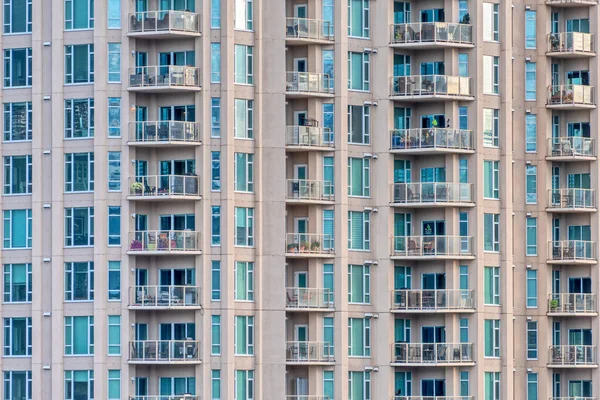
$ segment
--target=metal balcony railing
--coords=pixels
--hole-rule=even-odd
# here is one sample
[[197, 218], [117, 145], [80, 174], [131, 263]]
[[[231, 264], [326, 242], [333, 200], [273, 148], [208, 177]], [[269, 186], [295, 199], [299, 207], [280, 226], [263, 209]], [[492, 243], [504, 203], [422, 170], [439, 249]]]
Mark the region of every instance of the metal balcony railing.
[[286, 193], [286, 198], [289, 200], [324, 201], [334, 201], [334, 191], [333, 184], [328, 181], [323, 181], [300, 179], [288, 179], [286, 183], [287, 188]]
[[548, 156], [553, 157], [595, 157], [594, 144], [594, 139], [587, 137], [556, 137], [548, 139]]
[[595, 306], [595, 295], [590, 293], [554, 293], [549, 295], [548, 304], [548, 313], [551, 314], [555, 313], [560, 314], [596, 313]]
[[200, 33], [200, 14], [186, 11], [168, 10], [164, 11], [150, 11], [134, 13], [129, 15], [129, 33], [157, 33], [166, 32], [196, 34]]
[[553, 106], [569, 105], [572, 106], [594, 106], [594, 87], [587, 85], [569, 84], [567, 85], [557, 85], [549, 86], [548, 91], [548, 105]]
[[420, 256], [459, 257], [463, 256], [468, 257], [473, 255], [473, 237], [469, 236], [441, 236], [396, 236], [392, 238], [392, 256], [411, 257]]
[[468, 183], [416, 183], [396, 183], [392, 184], [392, 203], [399, 204], [415, 204], [430, 203], [433, 205], [437, 203], [473, 203], [472, 184]]
[[556, 366], [584, 366], [586, 365], [593, 366], [597, 364], [596, 359], [596, 346], [590, 345], [558, 345], [549, 347], [549, 365]]
[[393, 399], [391, 400], [474, 400], [474, 396], [395, 396], [391, 398]]
[[305, 288], [293, 287], [291, 288], [286, 288], [286, 308], [296, 309], [300, 310], [321, 309], [334, 308], [334, 295], [331, 290], [323, 288]]
[[328, 74], [305, 72], [286, 72], [286, 91], [290, 93], [326, 94], [334, 94], [334, 83]]
[[594, 53], [594, 37], [591, 33], [575, 32], [563, 32], [561, 33], [551, 33], [547, 35], [548, 45], [548, 52], [564, 53], [563, 52], [569, 53], [573, 52], [590, 53]]
[[295, 147], [327, 147], [334, 148], [334, 139], [333, 134], [330, 129], [317, 127], [292, 125], [294, 126], [286, 126], [286, 146]]
[[392, 310], [399, 311], [428, 311], [473, 310], [475, 306], [474, 299], [474, 290], [450, 289], [440, 289], [436, 290], [418, 289], [402, 289], [392, 291]]
[[201, 398], [199, 395], [183, 394], [181, 395], [160, 395], [138, 396], [129, 396], [129, 400], [200, 400]]
[[412, 150], [435, 149], [462, 150], [471, 151], [474, 147], [472, 131], [448, 128], [418, 128], [414, 129], [400, 129], [391, 131], [391, 150]]
[[570, 209], [595, 209], [595, 189], [586, 189], [568, 188], [566, 189], [551, 189], [548, 191], [549, 195], [549, 208]]
[[392, 362], [398, 364], [423, 364], [427, 365], [438, 364], [466, 364], [473, 363], [473, 345], [470, 343], [394, 343], [392, 346]]
[[147, 340], [143, 341], [132, 341], [130, 344], [130, 361], [151, 362], [167, 362], [171, 361], [182, 362], [194, 362], [200, 360], [200, 342], [192, 340]]
[[327, 342], [292, 341], [290, 342], [286, 342], [286, 361], [289, 362], [299, 363], [306, 362], [308, 363], [313, 362], [317, 362], [321, 363], [326, 362], [334, 362], [334, 346]]
[[129, 141], [137, 143], [185, 142], [190, 143], [200, 143], [199, 126], [198, 122], [176, 121], [142, 121], [138, 122], [130, 122]]
[[598, 4], [598, 0], [546, 0], [546, 4], [550, 5], [554, 5], [558, 6], [563, 5], [596, 5]]
[[130, 191], [129, 196], [137, 197], [152, 196], [188, 196], [195, 197], [199, 196], [199, 177], [191, 175], [148, 175], [144, 176], [130, 177], [129, 182]]
[[392, 25], [391, 36], [391, 44], [441, 43], [464, 44], [469, 45], [473, 44], [472, 31], [472, 26], [466, 24], [442, 22], [418, 22], [412, 23], [396, 24]]
[[196, 307], [200, 305], [200, 291], [199, 287], [195, 286], [167, 285], [145, 285], [143, 286], [137, 286], [130, 288], [130, 306], [141, 307]]
[[190, 66], [168, 65], [162, 66], [149, 66], [130, 68], [129, 73], [130, 80], [129, 85], [130, 88], [200, 88], [199, 73], [199, 68]]
[[414, 75], [410, 76], [400, 76], [391, 78], [391, 96], [408, 96], [412, 97], [425, 96], [464, 96], [471, 97], [472, 93], [470, 87], [471, 77], [466, 77], [443, 75]]
[[564, 240], [560, 241], [549, 241], [549, 253], [551, 256], [551, 260], [556, 261], [591, 261], [595, 260], [595, 242], [591, 241], [577, 240]]
[[548, 400], [596, 400], [596, 397], [590, 397], [574, 396], [570, 396], [568, 397], [552, 397]]
[[296, 253], [302, 255], [334, 254], [334, 239], [332, 235], [305, 233], [288, 233], [286, 236], [286, 253]]
[[334, 41], [334, 26], [328, 21], [304, 18], [288, 17], [286, 20], [286, 38], [297, 39], [306, 39], [315, 40]]
[[334, 400], [328, 396], [324, 395], [286, 395], [286, 400]]
[[170, 252], [174, 251], [181, 252], [189, 251], [194, 252], [199, 251], [200, 233], [195, 231], [153, 230], [155, 231], [138, 231], [130, 233], [130, 251], [142, 252]]

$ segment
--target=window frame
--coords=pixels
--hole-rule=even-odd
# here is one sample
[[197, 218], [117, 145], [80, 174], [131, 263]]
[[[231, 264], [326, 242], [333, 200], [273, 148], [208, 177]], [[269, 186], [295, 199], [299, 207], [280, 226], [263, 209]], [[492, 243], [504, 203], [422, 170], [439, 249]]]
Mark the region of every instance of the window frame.
[[[64, 153], [64, 193], [93, 193], [95, 188], [94, 163], [95, 165], [94, 152], [84, 152], [80, 153]], [[76, 156], [82, 157], [85, 155], [87, 158], [87, 190], [75, 190], [76, 185], [75, 178], [78, 174], [75, 159]], [[70, 175], [70, 179], [68, 178], [68, 174]]]
[[[4, 228], [3, 237], [3, 250], [20, 249], [20, 250], [27, 249], [32, 249], [32, 209], [10, 209], [8, 210], [3, 210], [3, 226], [6, 227], [7, 222], [10, 227], [10, 232], [7, 232]], [[15, 211], [25, 211], [25, 246], [19, 247], [15, 247], [13, 241], [12, 233], [13, 225], [13, 215]], [[10, 245], [7, 248], [7, 243]]]
[[[234, 301], [239, 302], [254, 302], [254, 281], [255, 283], [254, 274], [255, 268], [254, 262], [246, 261], [234, 261]], [[237, 278], [238, 268], [240, 268], [243, 266], [245, 273], [245, 278], [246, 286], [243, 288], [238, 287], [238, 282]]]
[[[3, 343], [3, 358], [15, 358], [32, 357], [32, 317], [3, 317], [3, 332], [4, 336]], [[26, 325], [24, 342], [25, 354], [20, 355], [18, 354], [13, 354], [13, 350], [14, 324], [15, 320], [24, 320]]]
[[[108, 42], [107, 45], [107, 72], [108, 76], [107, 81], [109, 83], [121, 83], [121, 42]], [[113, 69], [111, 72], [111, 67], [115, 67], [116, 71]], [[108, 0], [109, 2], [116, 0]]]
[[[527, 356], [527, 360], [537, 360], [539, 351], [538, 346], [539, 341], [538, 330], [538, 321], [527, 321], [526, 326], [526, 334]], [[534, 342], [530, 344], [530, 335], [532, 335], [531, 338], [534, 338]]]
[[[73, 207], [65, 208], [64, 225], [65, 225], [64, 238], [64, 248], [71, 248], [94, 247], [94, 206], [91, 207]], [[87, 209], [88, 229], [88, 245], [74, 245], [74, 229], [75, 231], [74, 214], [73, 216], [75, 210], [79, 210], [83, 209]], [[70, 228], [71, 236], [67, 236], [67, 229]], [[70, 223], [66, 222], [70, 219]], [[70, 245], [68, 239], [70, 237]]]
[[[243, 193], [254, 193], [254, 153], [234, 152], [234, 192]], [[243, 167], [244, 169], [245, 185], [244, 185], [238, 181], [238, 169]], [[244, 161], [242, 165], [240, 165], [240, 161]]]
[[[121, 315], [107, 315], [107, 356], [121, 356]], [[118, 337], [118, 343], [111, 343], [111, 327], [113, 334], [116, 330]]]
[[[84, 85], [93, 84], [95, 80], [94, 61], [94, 43], [82, 44], [64, 45], [64, 86], [79, 85]], [[83, 46], [87, 46], [87, 60], [88, 64], [87, 81], [81, 82], [75, 82], [73, 76], [76, 69], [75, 63], [77, 58], [74, 55], [75, 47], [81, 47]]]
[[[4, 110], [3, 119], [4, 131], [3, 142], [8, 143], [32, 142], [32, 123], [33, 119], [32, 102], [28, 101], [26, 102], [11, 102], [3, 103], [3, 112]], [[12, 129], [15, 121], [14, 110], [15, 106], [23, 107], [25, 110], [24, 114], [25, 132], [25, 139], [13, 139], [13, 132], [17, 129]]]
[[[369, 265], [361, 264], [348, 264], [348, 304], [361, 304], [366, 305], [370, 304], [371, 296], [371, 273]], [[358, 301], [355, 301], [355, 293], [352, 292], [353, 282], [354, 279], [358, 279], [362, 281], [362, 293], [357, 295], [359, 297]], [[355, 268], [360, 268], [361, 270], [359, 276], [355, 277], [354, 275]]]
[[[33, 68], [32, 61], [32, 50], [31, 46], [26, 48], [10, 48], [4, 49], [3, 54], [4, 60], [3, 87], [4, 89], [21, 88], [28, 88], [32, 87], [32, 72]], [[13, 55], [15, 51], [25, 51], [25, 56], [26, 60], [25, 65], [25, 75], [26, 85], [14, 85], [13, 79], [14, 75], [13, 64]]]
[[[3, 196], [15, 196], [32, 195], [32, 180], [33, 170], [32, 155], [9, 155], [3, 157], [4, 175], [4, 185]], [[26, 167], [25, 170], [25, 192], [21, 193], [13, 193], [14, 177], [14, 162], [15, 158], [20, 158], [25, 156], [25, 163]]]
[[32, 0], [25, 0], [25, 31], [13, 31], [13, 26], [14, 22], [13, 17], [14, 16], [12, 12], [14, 0], [4, 0], [3, 2], [4, 22], [3, 35], [14, 35], [27, 34], [32, 32]]
[[[2, 286], [3, 290], [3, 304], [24, 304], [32, 302], [32, 285], [33, 281], [32, 270], [32, 263], [9, 263], [7, 264], [3, 264], [3, 282]], [[13, 276], [13, 270], [15, 266], [23, 266], [25, 270], [25, 301], [19, 301], [13, 300], [14, 296], [13, 295], [16, 291], [14, 287]]]
[[[234, 47], [234, 84], [243, 85], [254, 85], [254, 66], [253, 62], [254, 54], [254, 46], [249, 45], [235, 44]], [[237, 70], [236, 66], [243, 61], [244, 63], [244, 69], [243, 78], [238, 76]], [[238, 59], [238, 57], [242, 57], [243, 59]]]
[[[254, 337], [254, 333], [255, 321], [254, 316], [244, 315], [234, 315], [234, 356], [253, 356], [255, 352], [254, 353], [255, 342]], [[238, 343], [239, 339], [237, 333], [237, 324], [243, 322], [245, 330], [246, 343]], [[241, 345], [244, 349], [239, 349]]]
[[[94, 0], [87, 0], [88, 4], [88, 22], [86, 28], [73, 28], [74, 24], [74, 4], [76, 0], [64, 0], [64, 31], [74, 31], [89, 30], [94, 28]], [[68, 19], [69, 13], [72, 19]], [[70, 12], [68, 11], [68, 7], [70, 7]]]
[[[94, 128], [95, 120], [94, 115], [95, 109], [94, 102], [94, 98], [73, 98], [64, 100], [64, 140], [77, 140], [90, 139], [94, 137]], [[77, 137], [73, 136], [75, 129], [75, 125], [76, 119], [75, 115], [76, 105], [80, 105], [79, 104], [87, 106], [87, 127], [81, 130], [87, 132], [86, 136]]]
[[[94, 356], [94, 316], [64, 316], [64, 356]], [[87, 318], [87, 353], [77, 354], [73, 353], [74, 351], [75, 334], [74, 327], [74, 318]]]
[[[79, 302], [93, 302], [95, 297], [94, 286], [95, 281], [94, 276], [95, 270], [93, 261], [75, 261], [71, 262], [64, 262], [64, 302], [72, 303]], [[75, 289], [76, 285], [75, 264], [87, 264], [87, 298], [83, 299], [74, 299]], [[70, 282], [70, 285], [67, 283]]]

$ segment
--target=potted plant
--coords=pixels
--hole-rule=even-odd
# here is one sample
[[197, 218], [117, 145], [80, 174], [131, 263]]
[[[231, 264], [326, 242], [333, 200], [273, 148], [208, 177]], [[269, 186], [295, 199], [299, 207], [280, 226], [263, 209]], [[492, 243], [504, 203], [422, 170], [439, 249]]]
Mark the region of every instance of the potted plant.
[[318, 252], [320, 247], [320, 242], [315, 240], [311, 242], [311, 251], [314, 252]]
[[305, 241], [304, 241], [300, 243], [300, 252], [305, 252], [308, 247], [309, 249], [309, 243]]
[[140, 240], [135, 239], [131, 242], [130, 249], [130, 250], [134, 251], [138, 251], [142, 250], [142, 244]]
[[470, 24], [470, 14], [468, 13], [466, 13], [461, 20], [461, 24]]
[[296, 253], [298, 250], [298, 244], [296, 243], [289, 243], [287, 246], [287, 252], [290, 253]]
[[140, 182], [135, 182], [131, 184], [131, 192], [137, 195], [139, 195], [142, 193], [143, 189], [143, 184]]
[[558, 308], [559, 304], [558, 300], [556, 299], [552, 299], [550, 302], [550, 306], [551, 310], [556, 310]]

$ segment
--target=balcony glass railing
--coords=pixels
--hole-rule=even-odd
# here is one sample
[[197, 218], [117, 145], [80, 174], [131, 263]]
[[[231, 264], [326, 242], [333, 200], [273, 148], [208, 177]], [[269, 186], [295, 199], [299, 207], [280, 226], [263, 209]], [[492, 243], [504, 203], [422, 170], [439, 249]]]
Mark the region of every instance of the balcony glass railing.
[[598, 0], [546, 0], [546, 4], [559, 6], [562, 5], [594, 5], [598, 4]]
[[181, 395], [164, 395], [134, 396], [129, 396], [129, 400], [200, 400], [201, 398], [199, 395], [183, 394]]
[[286, 400], [335, 400], [326, 395], [286, 395]]
[[200, 351], [200, 342], [192, 340], [146, 340], [144, 341], [132, 341], [130, 344], [130, 361], [134, 361], [149, 362], [153, 361], [160, 362], [176, 361], [181, 362], [190, 361], [196, 361], [200, 360], [199, 349]]
[[156, 285], [145, 285], [130, 288], [130, 306], [141, 307], [196, 307], [200, 305], [200, 292], [199, 287], [193, 286]]
[[286, 342], [286, 362], [334, 362], [334, 346], [327, 342], [292, 341], [294, 342]]
[[556, 261], [591, 261], [595, 260], [595, 242], [580, 240], [564, 240], [562, 241], [553, 241], [549, 242], [549, 254], [551, 254], [551, 260]]
[[335, 84], [328, 74], [304, 72], [286, 72], [286, 91], [290, 93], [326, 94], [334, 94], [333, 86]]
[[458, 23], [438, 22], [417, 22], [415, 23], [396, 24], [392, 25], [391, 42], [393, 44], [433, 43], [439, 42], [443, 43], [464, 44], [472, 44], [472, 26]]
[[334, 295], [331, 290], [323, 288], [304, 288], [295, 287], [291, 288], [286, 288], [286, 308], [303, 309], [315, 309], [334, 308]]
[[399, 311], [418, 311], [469, 310], [474, 309], [474, 290], [450, 289], [429, 290], [421, 289], [402, 289], [392, 291], [392, 309]]
[[295, 147], [293, 146], [302, 147], [327, 147], [334, 148], [334, 139], [333, 134], [329, 128], [325, 128], [306, 126], [301, 126], [295, 125], [293, 126], [286, 126], [286, 146]]
[[129, 183], [130, 191], [129, 195], [134, 197], [155, 196], [190, 196], [194, 197], [199, 196], [199, 177], [192, 175], [146, 175], [148, 176], [129, 177]]
[[473, 150], [474, 146], [472, 138], [472, 131], [447, 128], [419, 128], [415, 129], [400, 129], [391, 131], [391, 150], [417, 150], [428, 149]]
[[590, 293], [554, 293], [549, 295], [548, 304], [548, 313], [552, 314], [553, 313], [567, 314], [572, 313], [574, 314], [579, 313], [596, 313], [595, 306], [595, 295]]
[[442, 75], [414, 75], [410, 76], [403, 76], [393, 77], [391, 83], [391, 96], [408, 96], [412, 97], [419, 96], [464, 96], [471, 97], [470, 81], [470, 77], [465, 77]]
[[300, 179], [287, 179], [287, 186], [286, 197], [288, 200], [311, 201], [334, 201], [334, 191], [333, 184], [328, 181], [323, 181]]
[[392, 345], [393, 355], [393, 363], [402, 364], [442, 364], [473, 363], [473, 345], [470, 343], [396, 343]]
[[587, 137], [577, 137], [556, 137], [548, 139], [548, 156], [553, 157], [595, 157], [594, 144], [594, 139]]
[[593, 35], [589, 33], [577, 32], [565, 32], [561, 33], [554, 33], [548, 34], [548, 52], [572, 52], [593, 53], [594, 51]]
[[177, 142], [196, 143], [200, 143], [199, 126], [198, 122], [174, 121], [143, 121], [141, 122], [132, 122], [129, 124], [130, 128], [129, 137], [129, 142], [146, 143]]
[[200, 15], [196, 13], [185, 11], [168, 10], [164, 11], [149, 11], [130, 14], [129, 18], [130, 22], [129, 29], [129, 33], [143, 33], [176, 32], [196, 34], [200, 32]]
[[567, 85], [558, 85], [550, 86], [548, 90], [548, 105], [553, 106], [569, 105], [572, 106], [594, 106], [594, 86], [569, 84]]
[[549, 364], [556, 366], [569, 366], [596, 365], [596, 346], [588, 345], [559, 345], [555, 346], [550, 346], [549, 350], [550, 350]]
[[159, 230], [155, 231], [138, 231], [130, 233], [130, 251], [149, 252], [153, 252], [188, 251], [195, 252], [200, 250], [199, 246], [200, 232], [190, 231]]
[[163, 66], [149, 66], [130, 68], [129, 73], [130, 80], [129, 85], [130, 88], [200, 88], [199, 75], [199, 68], [190, 66], [168, 65]]
[[459, 257], [463, 256], [467, 257], [473, 255], [473, 238], [470, 236], [396, 236], [392, 238], [392, 256], [410, 257], [423, 256], [454, 257]]
[[396, 183], [392, 184], [392, 202], [396, 204], [445, 203], [473, 203], [472, 188], [472, 184], [468, 183], [435, 183]]
[[596, 397], [592, 397], [574, 396], [570, 396], [568, 397], [552, 397], [548, 400], [596, 400]]
[[288, 17], [286, 20], [286, 38], [293, 39], [303, 39], [333, 41], [334, 39], [334, 26], [328, 21], [304, 18]]
[[474, 396], [395, 396], [391, 398], [393, 399], [391, 400], [474, 400]]
[[572, 188], [568, 189], [549, 189], [549, 208], [572, 209], [595, 209], [595, 190], [591, 189], [581, 189]]
[[334, 254], [334, 239], [332, 235], [324, 234], [298, 233], [288, 233], [286, 236], [286, 253], [294, 253], [307, 255], [330, 254]]

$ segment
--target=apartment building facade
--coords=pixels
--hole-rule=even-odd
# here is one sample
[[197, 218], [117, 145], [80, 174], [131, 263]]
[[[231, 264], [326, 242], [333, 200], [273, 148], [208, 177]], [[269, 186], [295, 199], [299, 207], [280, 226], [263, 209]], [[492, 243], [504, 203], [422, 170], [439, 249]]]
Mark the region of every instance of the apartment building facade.
[[284, 0], [3, 0], [3, 139], [0, 143], [4, 169], [2, 202], [2, 369], [4, 399], [86, 399], [177, 400], [181, 399], [394, 400], [596, 399], [600, 380], [598, 373], [597, 167], [596, 42], [599, 8], [596, 0], [475, 1], [471, 0]]

